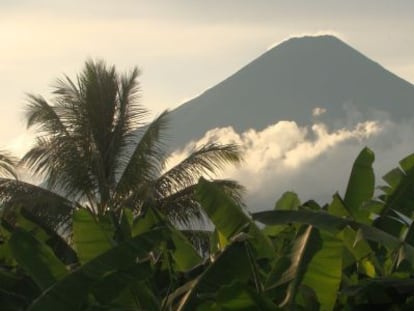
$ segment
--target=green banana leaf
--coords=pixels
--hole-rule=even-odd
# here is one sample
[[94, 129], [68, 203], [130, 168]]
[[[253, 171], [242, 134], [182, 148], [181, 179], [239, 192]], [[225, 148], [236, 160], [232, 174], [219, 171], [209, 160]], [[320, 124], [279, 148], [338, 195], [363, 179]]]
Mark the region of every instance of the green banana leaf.
[[11, 251], [16, 261], [35, 282], [42, 290], [47, 289], [68, 274], [68, 272], [64, 264], [58, 259], [50, 248], [45, 244], [39, 241], [30, 233], [22, 229], [16, 229], [13, 233], [8, 243]]
[[284, 299], [280, 301], [280, 306], [290, 309], [295, 308], [299, 300], [298, 298], [304, 287], [310, 288], [314, 293], [318, 301], [321, 310], [333, 310], [342, 276], [342, 254], [344, 246], [342, 241], [334, 236], [308, 225], [303, 225], [299, 230], [298, 234], [293, 243], [289, 254], [284, 257], [280, 258], [269, 275], [266, 284], [267, 289], [274, 292], [274, 288], [281, 287], [285, 295]]
[[386, 232], [372, 226], [371, 226], [341, 217], [334, 216], [322, 211], [316, 212], [318, 211], [298, 210], [300, 211], [266, 211], [252, 214], [252, 218], [266, 225], [285, 224], [294, 223], [307, 224], [329, 232], [335, 235], [348, 226], [357, 231], [360, 236], [367, 240], [379, 243], [391, 250], [398, 250], [403, 244], [406, 254], [406, 258], [410, 263], [414, 265], [414, 247], [400, 239]]
[[132, 235], [134, 236], [147, 231], [154, 227], [162, 225], [168, 233], [169, 239], [172, 243], [172, 247], [167, 247], [171, 252], [172, 257], [175, 263], [177, 271], [186, 271], [191, 269], [202, 262], [202, 258], [201, 257], [183, 233], [182, 233], [171, 225], [160, 213], [149, 207], [145, 212], [138, 217], [133, 223], [132, 228]]
[[74, 212], [73, 217], [73, 241], [80, 263], [84, 264], [96, 257], [112, 248], [114, 246], [113, 237], [113, 231], [110, 222], [105, 218], [101, 216], [99, 223], [95, 216], [85, 209], [81, 209]]
[[373, 196], [375, 188], [375, 177], [372, 165], [375, 159], [374, 153], [368, 148], [364, 148], [360, 153], [354, 163], [353, 166], [344, 198], [344, 202], [348, 209], [354, 217], [354, 219], [358, 220], [357, 214], [361, 207], [363, 202], [371, 200]]
[[277, 210], [297, 210], [298, 208], [301, 204], [300, 200], [297, 194], [293, 192], [289, 191], [288, 191], [283, 194], [282, 195], [276, 203], [274, 209]]
[[[16, 208], [9, 212], [9, 216], [13, 215], [11, 224], [7, 219], [2, 219], [3, 224], [0, 235], [8, 231], [10, 235], [14, 230], [17, 227], [31, 233], [39, 242], [44, 243], [52, 249], [54, 254], [65, 264], [69, 265], [77, 263], [78, 259], [76, 253], [64, 238], [58, 233], [47, 226], [36, 216], [31, 213], [27, 210], [19, 208]], [[0, 248], [0, 254], [1, 252], [1, 246]]]
[[215, 303], [206, 310], [235, 311], [244, 311], [254, 310], [261, 311], [274, 311], [278, 309], [272, 302], [272, 301], [263, 295], [258, 293], [251, 288], [241, 283], [236, 281], [228, 286], [224, 286], [219, 290], [217, 294]]
[[248, 253], [246, 241], [238, 241], [230, 244], [207, 268], [201, 275], [176, 290], [168, 299], [167, 306], [172, 306], [174, 302], [178, 297], [183, 296], [176, 307], [176, 311], [196, 310], [196, 308], [206, 300], [215, 299], [217, 293], [222, 286], [228, 285], [237, 281], [245, 285], [252, 276], [252, 271], [251, 262]]
[[[301, 203], [297, 194], [293, 192], [285, 192], [279, 199], [276, 203], [274, 209], [277, 210], [297, 210], [301, 204]], [[263, 232], [266, 236], [270, 237], [274, 237], [276, 236], [284, 230], [285, 230], [286, 226], [270, 225], [262, 229]]]
[[156, 250], [159, 244], [167, 238], [164, 230], [162, 228], [153, 230], [135, 237], [116, 246], [91, 260], [47, 289], [34, 302], [28, 310], [33, 311], [53, 311], [57, 310], [64, 311], [72, 311], [81, 310], [82, 306], [86, 301], [102, 278], [109, 274], [126, 268], [127, 267], [139, 265], [147, 265], [146, 261], [151, 259], [150, 252]]
[[222, 242], [226, 240], [229, 242], [240, 233], [246, 231], [251, 238], [252, 244], [258, 258], [273, 258], [275, 254], [270, 240], [243, 211], [222, 189], [213, 183], [201, 178], [200, 177], [196, 192], [196, 198], [200, 203], [204, 211], [215, 226], [219, 235], [223, 235], [225, 239], [221, 239]]
[[384, 198], [385, 206], [380, 215], [388, 215], [393, 210], [397, 211], [411, 217], [412, 207], [414, 203], [414, 195], [412, 190], [414, 186], [414, 153], [399, 161], [400, 168], [395, 168], [386, 174], [383, 179], [388, 183], [389, 187]]
[[320, 305], [320, 310], [333, 310], [336, 301], [342, 278], [343, 256], [344, 245], [342, 241], [336, 237], [321, 230], [318, 230], [321, 241], [321, 249], [314, 254], [308, 265], [303, 277], [302, 284], [312, 289], [315, 293]]

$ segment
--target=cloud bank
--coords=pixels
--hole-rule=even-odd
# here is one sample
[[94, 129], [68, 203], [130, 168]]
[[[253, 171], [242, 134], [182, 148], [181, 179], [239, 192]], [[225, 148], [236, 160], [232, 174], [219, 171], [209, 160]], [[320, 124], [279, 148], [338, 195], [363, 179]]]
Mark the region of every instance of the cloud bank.
[[246, 201], [249, 209], [253, 211], [271, 209], [274, 203], [281, 194], [286, 191], [296, 191], [303, 201], [314, 199], [322, 204], [328, 202], [335, 192], [344, 193], [354, 159], [365, 145], [369, 147], [376, 153], [376, 161], [374, 165], [377, 180], [381, 185], [381, 176], [397, 165], [399, 160], [412, 152], [410, 142], [414, 127], [414, 122], [396, 124], [389, 121], [369, 121], [361, 122], [352, 127], [331, 131], [322, 123], [317, 123], [310, 127], [302, 127], [292, 121], [280, 121], [260, 131], [250, 130], [243, 133], [237, 133], [230, 127], [213, 129], [207, 132], [203, 138], [196, 142], [191, 142], [183, 150], [175, 151], [169, 160], [169, 165], [173, 165], [182, 159], [196, 147], [209, 142], [234, 143], [240, 145], [244, 154], [244, 163], [237, 167], [228, 167], [217, 177], [237, 180], [247, 188]]

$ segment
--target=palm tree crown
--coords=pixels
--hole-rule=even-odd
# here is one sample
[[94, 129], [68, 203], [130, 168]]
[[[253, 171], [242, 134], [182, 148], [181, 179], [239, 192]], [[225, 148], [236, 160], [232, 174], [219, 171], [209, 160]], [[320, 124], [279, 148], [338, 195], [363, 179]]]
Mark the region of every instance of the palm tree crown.
[[[136, 68], [126, 74], [119, 74], [114, 66], [108, 66], [102, 61], [89, 60], [85, 64], [83, 71], [73, 80], [66, 76], [62, 79], [57, 80], [54, 86], [53, 99], [49, 102], [41, 96], [29, 95], [26, 113], [28, 127], [34, 127], [37, 132], [36, 143], [21, 160], [35, 173], [45, 176], [45, 189], [19, 181], [5, 178], [0, 179], [0, 198], [6, 206], [19, 205], [42, 218], [47, 213], [50, 222], [60, 225], [69, 219], [69, 215], [74, 208], [86, 208], [96, 215], [110, 213], [116, 217], [125, 207], [139, 212], [145, 203], [162, 211], [175, 222], [188, 224], [193, 220], [201, 217], [200, 209], [193, 195], [194, 185], [201, 175], [213, 173], [228, 163], [237, 163], [242, 159], [236, 145], [206, 145], [196, 150], [186, 159], [168, 171], [164, 171], [167, 155], [164, 150], [163, 136], [167, 128], [168, 112], [163, 112], [149, 124], [144, 123], [149, 113], [138, 101], [139, 97], [138, 69]], [[224, 180], [215, 180], [236, 199], [240, 198], [241, 187], [235, 182]]]

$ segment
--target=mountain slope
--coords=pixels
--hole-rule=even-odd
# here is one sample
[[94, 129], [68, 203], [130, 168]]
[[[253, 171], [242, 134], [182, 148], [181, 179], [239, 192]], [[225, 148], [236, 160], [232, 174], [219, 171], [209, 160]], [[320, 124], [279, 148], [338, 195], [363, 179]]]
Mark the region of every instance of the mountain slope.
[[398, 77], [363, 55], [345, 43], [333, 36], [317, 36], [290, 39], [273, 48], [222, 82], [174, 110], [171, 114], [172, 147], [183, 147], [189, 140], [200, 138], [207, 130], [217, 127], [231, 126], [239, 132], [252, 128], [259, 130], [280, 120], [293, 120], [302, 125], [311, 124], [315, 119], [311, 112], [317, 107], [326, 109], [326, 113], [317, 118], [333, 128], [341, 127], [349, 123], [369, 118], [391, 117], [396, 120], [413, 117], [414, 97], [414, 86]]

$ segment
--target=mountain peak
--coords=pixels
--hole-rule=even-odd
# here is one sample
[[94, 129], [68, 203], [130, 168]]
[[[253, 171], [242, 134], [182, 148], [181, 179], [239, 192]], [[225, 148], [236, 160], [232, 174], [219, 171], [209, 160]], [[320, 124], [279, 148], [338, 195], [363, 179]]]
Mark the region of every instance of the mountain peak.
[[291, 37], [281, 42], [278, 46], [283, 44], [287, 44], [297, 42], [308, 42], [306, 43], [313, 42], [321, 43], [324, 42], [337, 42], [344, 43], [343, 41], [336, 36], [329, 34], [323, 34], [321, 35], [309, 35], [297, 36]]
[[271, 52], [276, 50], [285, 49], [310, 48], [315, 48], [322, 49], [335, 47], [338, 48], [345, 47], [352, 48], [336, 36], [328, 34], [323, 35], [307, 35], [295, 37], [291, 37], [269, 48], [267, 52]]
[[311, 63], [315, 61], [330, 61], [332, 62], [349, 60], [349, 57], [360, 58], [367, 61], [372, 62], [365, 56], [337, 37], [332, 35], [327, 34], [325, 35], [315, 35], [317, 36], [308, 35], [290, 38], [273, 47], [248, 65], [255, 63], [257, 60], [262, 61], [270, 59], [273, 61], [277, 61], [283, 59], [290, 62], [306, 62]]
[[316, 121], [312, 113], [317, 107], [326, 112], [319, 120], [333, 127], [341, 127], [347, 124], [386, 114], [395, 119], [413, 117], [414, 86], [391, 73], [338, 38], [330, 35], [291, 38], [272, 48], [228, 78], [199, 96], [182, 105], [172, 112], [172, 122], [171, 127], [176, 145], [181, 146], [190, 140], [200, 138], [207, 130], [217, 127], [232, 126], [236, 131], [241, 132], [251, 128], [260, 130], [281, 120], [292, 120], [301, 125], [309, 125]]

